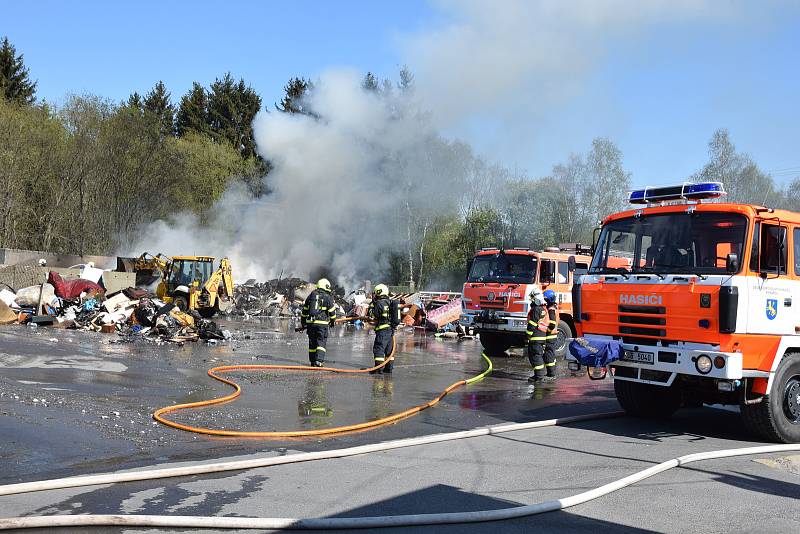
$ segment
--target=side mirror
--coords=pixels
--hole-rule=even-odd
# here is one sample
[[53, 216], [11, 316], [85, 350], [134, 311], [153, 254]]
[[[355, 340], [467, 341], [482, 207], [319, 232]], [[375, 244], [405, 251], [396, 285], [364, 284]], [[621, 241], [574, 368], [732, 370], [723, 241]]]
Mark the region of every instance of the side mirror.
[[568, 259], [567, 264], [568, 262], [568, 268], [569, 272], [574, 272], [576, 268], [576, 261], [575, 256], [571, 255]]
[[465, 279], [468, 279], [474, 262], [474, 261], [473, 257], [467, 261], [466, 268], [466, 274]]
[[726, 272], [730, 274], [734, 274], [738, 273], [740, 269], [739, 260], [737, 254], [733, 253], [728, 253], [726, 259]]
[[599, 234], [601, 230], [601, 227], [597, 226], [593, 231], [593, 236], [591, 250], [591, 255], [594, 256], [598, 242], [599, 238]]

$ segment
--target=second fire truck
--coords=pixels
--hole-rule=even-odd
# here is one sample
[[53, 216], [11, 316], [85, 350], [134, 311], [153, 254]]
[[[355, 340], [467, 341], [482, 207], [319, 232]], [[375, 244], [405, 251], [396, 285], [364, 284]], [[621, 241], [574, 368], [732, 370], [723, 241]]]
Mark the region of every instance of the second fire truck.
[[[557, 293], [560, 311], [558, 330], [557, 356], [562, 356], [566, 351], [567, 341], [576, 335], [572, 307], [571, 289], [575, 270], [587, 269], [591, 260], [589, 248], [578, 244], [563, 244], [540, 251], [523, 248], [504, 249], [486, 248], [478, 251], [470, 263], [468, 275], [463, 287], [461, 325], [474, 328], [478, 332], [483, 347], [491, 354], [501, 353], [512, 347], [521, 347], [526, 345], [525, 335], [530, 294], [534, 284], [539, 284], [543, 290], [552, 289]], [[574, 257], [574, 268], [568, 259]]]

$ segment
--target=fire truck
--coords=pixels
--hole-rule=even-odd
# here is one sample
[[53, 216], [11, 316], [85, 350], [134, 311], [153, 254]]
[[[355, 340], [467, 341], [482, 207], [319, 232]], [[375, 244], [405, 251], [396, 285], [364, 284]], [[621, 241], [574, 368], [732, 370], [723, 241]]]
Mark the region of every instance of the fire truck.
[[578, 244], [563, 244], [539, 251], [523, 248], [504, 249], [496, 248], [485, 248], [478, 251], [469, 263], [468, 274], [463, 287], [461, 325], [472, 328], [476, 331], [485, 350], [491, 354], [500, 354], [514, 346], [523, 347], [526, 343], [525, 335], [530, 294], [535, 284], [539, 284], [543, 290], [552, 289], [558, 296], [560, 314], [556, 352], [559, 357], [566, 353], [567, 341], [575, 336], [575, 329], [572, 308], [571, 288], [575, 269], [587, 270], [591, 259], [589, 247]]
[[[615, 344], [617, 359], [610, 364], [617, 399], [626, 412], [635, 416], [668, 417], [681, 407], [708, 404], [739, 405], [744, 425], [767, 440], [800, 443], [800, 214], [756, 205], [723, 203], [724, 187], [720, 182], [704, 182], [635, 190], [628, 195], [633, 209], [604, 218], [589, 269], [573, 286], [572, 306], [578, 332], [584, 342], [602, 348]], [[631, 259], [629, 268], [614, 267], [608, 258], [621, 255]], [[606, 375], [605, 369], [591, 372], [598, 378]], [[578, 361], [569, 361], [570, 369], [580, 369]]]

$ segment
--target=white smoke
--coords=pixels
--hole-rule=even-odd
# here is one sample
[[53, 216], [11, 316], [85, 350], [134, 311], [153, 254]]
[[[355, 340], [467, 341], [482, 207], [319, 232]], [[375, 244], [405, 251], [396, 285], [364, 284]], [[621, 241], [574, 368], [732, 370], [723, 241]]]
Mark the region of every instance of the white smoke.
[[726, 22], [740, 16], [746, 4], [734, 1], [692, 0], [582, 0], [560, 1], [508, 0], [493, 3], [485, 0], [436, 0], [447, 23], [410, 36], [401, 43], [407, 63], [413, 66], [420, 90], [444, 127], [452, 127], [481, 115], [507, 118], [530, 119], [553, 104], [565, 101], [580, 91], [588, 76], [601, 62], [613, 44], [635, 46], [636, 41], [656, 25], [702, 21]]
[[304, 114], [260, 113], [253, 126], [259, 153], [274, 166], [267, 178], [272, 193], [262, 200], [249, 200], [241, 187], [232, 189], [217, 203], [207, 230], [198, 229], [196, 217], [184, 215], [171, 224], [160, 221], [148, 231], [148, 237], [133, 248], [170, 253], [225, 255], [231, 257], [237, 279], [296, 276], [308, 278], [324, 272], [333, 274], [339, 284], [349, 288], [365, 277], [374, 277], [384, 270], [377, 262], [381, 250], [397, 250], [403, 222], [403, 208], [406, 202], [416, 209], [426, 209], [434, 200], [444, 206], [453, 206], [453, 200], [442, 196], [458, 172], [459, 157], [449, 153], [450, 145], [441, 141], [416, 109], [411, 92], [376, 93], [361, 88], [361, 75], [354, 71], [332, 71], [322, 75], [304, 105], [321, 118]]
[[[466, 146], [442, 141], [437, 132], [483, 114], [513, 115], [513, 121], [534, 120], [538, 110], [579, 90], [582, 81], [614, 39], [634, 37], [655, 23], [725, 16], [720, 2], [679, 0], [637, 2], [580, 0], [571, 2], [481, 1], [440, 2], [452, 23], [409, 37], [402, 48], [416, 77], [416, 92], [380, 96], [361, 88], [362, 72], [334, 70], [320, 75], [306, 105], [320, 117], [276, 112], [259, 114], [253, 127], [259, 154], [274, 165], [266, 180], [272, 193], [264, 199], [251, 200], [240, 187], [229, 190], [215, 207], [213, 220], [201, 230], [195, 217], [181, 214], [173, 223], [157, 222], [132, 250], [182, 254], [229, 255], [237, 280], [295, 276], [308, 278], [324, 270], [335, 275], [338, 283], [349, 287], [365, 277], [375, 280], [386, 268], [378, 263], [384, 250], [403, 251], [408, 211], [435, 214], [437, 209], [456, 205], [472, 154]], [[516, 142], [501, 137], [498, 142]]]

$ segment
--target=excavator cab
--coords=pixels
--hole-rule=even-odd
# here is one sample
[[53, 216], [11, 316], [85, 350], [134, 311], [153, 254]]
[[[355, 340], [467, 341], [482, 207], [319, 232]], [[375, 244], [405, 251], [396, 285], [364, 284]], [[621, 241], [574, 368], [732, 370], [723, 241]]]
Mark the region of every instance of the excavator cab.
[[186, 286], [187, 289], [193, 286], [203, 286], [209, 279], [213, 271], [213, 258], [198, 257], [196, 258], [174, 258], [169, 272], [169, 276], [166, 282], [167, 289], [167, 293], [171, 294], [177, 290], [180, 286]]

